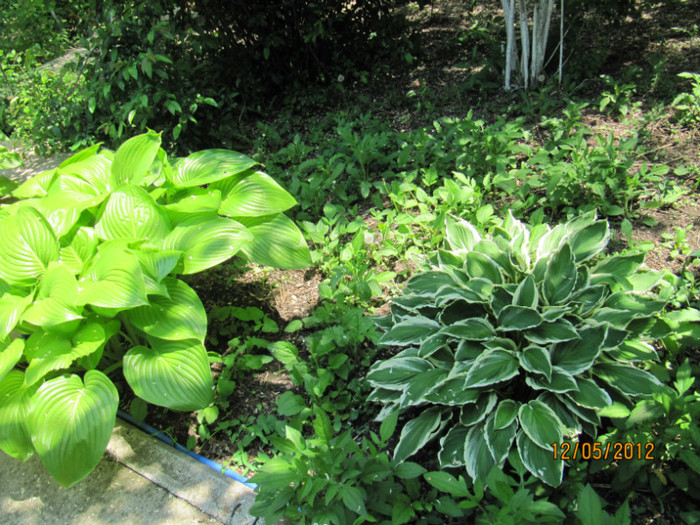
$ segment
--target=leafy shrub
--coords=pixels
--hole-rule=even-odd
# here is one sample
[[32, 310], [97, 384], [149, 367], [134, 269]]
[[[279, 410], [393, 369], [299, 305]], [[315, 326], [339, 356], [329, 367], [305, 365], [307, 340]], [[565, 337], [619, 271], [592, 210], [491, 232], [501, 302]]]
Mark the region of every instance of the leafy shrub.
[[207, 326], [205, 310], [195, 292], [175, 275], [201, 272], [228, 259], [239, 251], [256, 263], [285, 268], [305, 267], [311, 260], [299, 229], [282, 213], [295, 204], [294, 199], [269, 176], [255, 169], [256, 161], [228, 150], [206, 150], [169, 163], [157, 133], [151, 132], [127, 140], [115, 153], [95, 145], [64, 161], [57, 169], [43, 172], [16, 188], [12, 194], [20, 200], [0, 208], [0, 254], [0, 431], [0, 449], [23, 461], [36, 451], [51, 474], [66, 487], [88, 476], [103, 454], [113, 426], [119, 395], [108, 375], [119, 368], [136, 395], [148, 402], [176, 410], [193, 410], [205, 407], [212, 401], [213, 385], [204, 343]]
[[665, 325], [654, 317], [663, 309], [666, 301], [649, 292], [662, 280], [662, 274], [640, 269], [644, 255], [607, 256], [594, 260], [604, 249], [609, 238], [609, 227], [591, 212], [553, 228], [543, 225], [529, 228], [509, 215], [486, 239], [468, 222], [447, 220], [447, 250], [440, 251], [431, 258], [431, 270], [413, 276], [403, 295], [393, 300], [391, 316], [382, 323], [387, 330], [379, 342], [400, 351], [394, 356], [374, 364], [366, 379], [374, 389], [369, 398], [384, 405], [379, 419], [399, 410], [408, 416], [393, 458], [400, 463], [440, 436], [440, 467], [465, 467], [473, 480], [484, 480], [493, 466], [502, 466], [513, 448], [510, 461], [521, 461], [532, 474], [552, 486], [561, 484], [564, 462], [553, 457], [552, 445], [582, 432], [594, 437], [601, 421], [597, 412], [617, 401], [650, 396], [663, 387], [657, 378], [633, 363], [657, 358], [654, 348], [645, 342], [646, 337], [663, 331]]

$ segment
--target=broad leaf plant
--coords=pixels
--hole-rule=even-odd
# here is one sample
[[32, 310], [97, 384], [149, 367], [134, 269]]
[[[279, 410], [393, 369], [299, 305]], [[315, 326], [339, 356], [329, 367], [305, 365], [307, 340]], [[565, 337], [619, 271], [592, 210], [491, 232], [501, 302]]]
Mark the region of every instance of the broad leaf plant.
[[161, 147], [161, 134], [151, 131], [128, 140], [115, 152], [95, 145], [68, 158], [58, 168], [40, 173], [14, 190], [14, 202], [0, 206], [0, 450], [24, 461], [36, 451], [51, 475], [63, 486], [70, 486], [87, 476], [101, 459], [115, 422], [119, 396], [111, 378], [122, 368], [124, 378], [136, 395], [149, 403], [187, 412], [208, 406], [213, 398], [213, 384], [204, 342], [207, 326], [205, 310], [195, 291], [177, 277], [209, 269], [240, 253], [255, 263], [282, 268], [303, 268], [310, 263], [309, 250], [299, 230], [283, 212], [296, 204], [295, 199], [261, 170], [256, 161], [233, 151], [214, 149], [170, 161]]
[[667, 302], [654, 291], [666, 289], [662, 274], [643, 267], [643, 254], [603, 256], [610, 234], [607, 222], [598, 220], [592, 212], [550, 229], [548, 225], [530, 227], [509, 216], [485, 238], [468, 221], [447, 219], [446, 230], [448, 248], [432, 255], [429, 269], [410, 278], [403, 295], [393, 300], [390, 316], [382, 321], [386, 332], [379, 342], [396, 350], [394, 356], [374, 364], [366, 378], [374, 390], [369, 398], [384, 405], [379, 420], [399, 410], [406, 418], [393, 458], [399, 464], [439, 437], [438, 459], [442, 468], [464, 466], [472, 479], [484, 482], [491, 469], [508, 461], [519, 471], [524, 465], [532, 474], [553, 487], [562, 482], [564, 462], [554, 456], [554, 446], [585, 433], [595, 439], [601, 415], [637, 397], [650, 397], [664, 386], [643, 366], [658, 357], [649, 341], [662, 335], [669, 327], [658, 316]]

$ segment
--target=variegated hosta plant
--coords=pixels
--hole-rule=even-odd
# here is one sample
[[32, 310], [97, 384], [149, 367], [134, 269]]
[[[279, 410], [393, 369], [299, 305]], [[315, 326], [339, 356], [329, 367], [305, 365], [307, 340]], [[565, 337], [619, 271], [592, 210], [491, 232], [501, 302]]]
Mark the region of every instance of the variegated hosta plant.
[[610, 236], [608, 224], [589, 213], [550, 229], [546, 224], [531, 228], [509, 216], [484, 239], [470, 223], [447, 219], [447, 249], [432, 256], [430, 269], [411, 278], [403, 295], [393, 301], [390, 315], [383, 324], [387, 331], [379, 342], [401, 350], [394, 356], [375, 364], [366, 377], [373, 389], [370, 399], [384, 404], [379, 419], [395, 411], [410, 411], [411, 418], [403, 427], [394, 460], [401, 463], [431, 440], [439, 438], [439, 460], [441, 467], [465, 467], [472, 479], [484, 481], [492, 467], [521, 463], [535, 476], [554, 487], [562, 483], [563, 461], [554, 458], [553, 446], [584, 432], [595, 437], [602, 409], [638, 396], [650, 396], [663, 386], [642, 364], [658, 356], [647, 340], [666, 329], [658, 317], [666, 302], [652, 292], [662, 281], [662, 274], [642, 268], [643, 255], [601, 256]]
[[120, 369], [136, 395], [150, 403], [176, 410], [198, 410], [212, 402], [213, 384], [204, 343], [207, 326], [205, 311], [196, 293], [175, 275], [192, 274], [215, 266], [240, 252], [254, 262], [281, 268], [302, 268], [310, 263], [309, 251], [298, 228], [283, 213], [297, 202], [269, 176], [257, 169], [255, 160], [228, 150], [205, 150], [169, 163], [157, 132], [149, 132], [126, 141], [115, 153], [96, 145], [64, 161], [59, 168], [41, 173], [12, 192], [19, 201], [0, 207], [0, 449], [22, 461], [36, 451], [51, 474], [66, 487], [85, 477], [98, 464], [111, 434], [118, 405], [117, 390], [108, 376]]

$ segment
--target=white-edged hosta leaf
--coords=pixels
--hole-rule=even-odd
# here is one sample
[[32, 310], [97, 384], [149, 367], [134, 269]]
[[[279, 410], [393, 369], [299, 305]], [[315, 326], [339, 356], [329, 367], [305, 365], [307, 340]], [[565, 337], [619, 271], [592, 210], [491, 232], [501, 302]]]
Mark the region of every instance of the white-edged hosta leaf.
[[33, 301], [34, 293], [22, 296], [9, 293], [5, 293], [0, 298], [0, 341], [8, 336], [18, 323], [25, 310], [29, 307]]
[[484, 424], [482, 423], [471, 427], [465, 440], [464, 457], [467, 471], [472, 480], [485, 480], [489, 472], [496, 464], [489, 450], [484, 433]]
[[243, 253], [253, 262], [263, 265], [281, 269], [302, 269], [308, 267], [311, 263], [311, 258], [308, 246], [301, 232], [290, 218], [281, 213], [273, 216], [254, 218], [241, 218], [240, 222], [253, 234], [253, 242], [245, 244], [242, 248]]
[[594, 374], [614, 388], [624, 394], [632, 397], [639, 396], [650, 396], [656, 393], [663, 391], [664, 386], [655, 376], [650, 373], [632, 366], [619, 363], [600, 363], [595, 366], [593, 370]]
[[543, 320], [538, 311], [533, 308], [509, 305], [501, 309], [498, 315], [498, 329], [502, 331], [518, 331], [535, 328], [541, 325]]
[[383, 335], [378, 344], [397, 346], [418, 346], [425, 340], [436, 333], [440, 328], [440, 324], [431, 319], [420, 316], [412, 317], [394, 324], [390, 331]]
[[[480, 394], [476, 402], [466, 404], [461, 407], [459, 419], [460, 423], [467, 426], [471, 426], [484, 420], [493, 410], [496, 404], [498, 398], [495, 392], [490, 392], [486, 393], [475, 389]], [[475, 390], [467, 390], [472, 392]]]
[[145, 239], [151, 241], [156, 241], [165, 237], [170, 231], [170, 226], [166, 215], [161, 208], [145, 190], [133, 184], [124, 184], [113, 191], [106, 203], [101, 215], [95, 226], [96, 233], [104, 240], [123, 238]]
[[28, 419], [30, 408], [30, 400], [36, 388], [26, 385], [24, 381], [24, 373], [18, 370], [11, 370], [0, 382], [0, 450], [15, 458], [23, 461], [29, 458], [34, 451], [28, 426]]
[[609, 274], [621, 277], [628, 277], [634, 274], [644, 262], [645, 254], [640, 252], [626, 255], [614, 255], [603, 259], [591, 270], [591, 274]]
[[495, 337], [496, 333], [492, 325], [486, 319], [478, 318], [469, 318], [454, 323], [441, 329], [440, 333], [453, 337], [473, 341], [481, 341], [490, 339]]
[[233, 151], [220, 149], [211, 149], [194, 153], [185, 158], [180, 159], [174, 164], [171, 182], [178, 188], [186, 188], [208, 184], [240, 174], [258, 163], [252, 159], [242, 154]]
[[607, 221], [596, 221], [573, 234], [569, 241], [575, 261], [578, 263], [588, 260], [602, 251], [606, 246], [610, 237], [610, 231]]
[[416, 375], [406, 384], [399, 402], [399, 409], [403, 409], [410, 406], [425, 404], [426, 400], [424, 396], [428, 392], [437, 384], [443, 381], [448, 376], [448, 371], [442, 368], [434, 368]]
[[56, 169], [52, 169], [50, 170], [44, 171], [34, 176], [23, 183], [12, 192], [13, 196], [19, 199], [25, 199], [37, 197], [45, 197], [56, 175]]
[[381, 361], [372, 367], [366, 377], [371, 386], [389, 389], [399, 389], [403, 390], [406, 383], [410, 382], [412, 378], [418, 375], [434, 368], [434, 367], [428, 360], [415, 357], [395, 357], [387, 360]]
[[296, 200], [271, 177], [260, 171], [250, 171], [235, 184], [221, 204], [219, 211], [220, 214], [232, 217], [254, 217], [277, 214], [285, 211], [297, 204]]
[[193, 274], [212, 267], [232, 257], [243, 247], [250, 244], [253, 237], [246, 227], [234, 220], [221, 217], [193, 216], [179, 223], [168, 236], [162, 241], [162, 248], [166, 250], [172, 250], [184, 252], [183, 259], [183, 274]]
[[39, 326], [48, 327], [82, 318], [76, 307], [78, 291], [77, 282], [74, 276], [67, 267], [59, 263], [53, 262], [49, 264], [46, 274], [40, 280], [38, 292], [33, 303], [25, 312], [22, 318], [23, 321]]
[[161, 144], [161, 133], [157, 133], [149, 129], [148, 132], [131, 138], [124, 142], [115, 152], [113, 161], [111, 167], [111, 187], [116, 188], [124, 183], [128, 183], [139, 186], [148, 172], [155, 159]]
[[542, 324], [525, 332], [525, 338], [532, 343], [539, 344], [555, 343], [579, 339], [579, 333], [571, 322], [566, 319], [560, 319], [556, 321]]
[[204, 308], [196, 292], [184, 282], [174, 278], [167, 278], [162, 281], [167, 287], [169, 298], [160, 296], [152, 297], [149, 304], [130, 310], [127, 314], [130, 321], [137, 327], [152, 337], [169, 340], [196, 339], [203, 343], [207, 329], [207, 320]]
[[467, 386], [470, 388], [482, 387], [510, 379], [518, 375], [519, 361], [512, 353], [500, 350], [486, 351], [476, 359], [467, 376]]
[[527, 434], [521, 430], [517, 436], [517, 447], [520, 458], [525, 467], [535, 476], [551, 486], [556, 487], [561, 484], [563, 476], [563, 468], [564, 462], [560, 459], [554, 459], [553, 451], [550, 443], [546, 449], [539, 446], [529, 438]]
[[450, 377], [438, 383], [424, 396], [426, 401], [436, 404], [452, 406], [461, 406], [470, 403], [475, 403], [479, 398], [481, 392], [477, 389], [470, 389], [465, 387], [466, 375], [464, 375]]
[[406, 293], [412, 293], [418, 295], [430, 297], [435, 295], [440, 289], [446, 286], [455, 286], [455, 278], [445, 272], [439, 271], [427, 271], [416, 274], [409, 279], [406, 288]]
[[499, 430], [510, 426], [517, 416], [519, 410], [520, 404], [510, 399], [507, 399], [500, 402], [494, 414], [493, 429]]
[[516, 290], [513, 297], [513, 305], [518, 306], [532, 308], [537, 308], [539, 301], [539, 293], [534, 279], [531, 275], [527, 275], [522, 281]]
[[192, 411], [204, 408], [210, 404], [213, 398], [213, 382], [205, 348], [199, 341], [190, 340], [169, 341], [150, 339], [151, 347], [140, 346], [134, 347], [125, 354], [123, 361], [124, 376], [136, 395], [150, 403], [175, 410]]
[[0, 343], [0, 383], [4, 378], [13, 368], [19, 361], [23, 354], [25, 344], [23, 339], [13, 339], [9, 344]]
[[568, 397], [577, 404], [587, 408], [596, 409], [602, 409], [612, 404], [612, 400], [608, 393], [597, 385], [593, 380], [582, 378], [576, 378], [578, 390], [574, 391], [568, 393]]
[[403, 428], [397, 445], [394, 452], [394, 460], [395, 464], [400, 464], [423, 447], [429, 441], [435, 436], [433, 434], [439, 426], [441, 421], [441, 409], [434, 407], [423, 411], [420, 415], [406, 423]]
[[551, 352], [551, 360], [552, 364], [558, 366], [573, 375], [577, 375], [591, 367], [600, 353], [607, 334], [607, 327], [600, 325], [586, 328], [579, 331], [580, 339], [563, 342], [555, 344]]
[[31, 401], [31, 411], [29, 419], [29, 427], [34, 446], [44, 465], [54, 478], [64, 487], [68, 487], [83, 479], [92, 471], [102, 458], [114, 426], [119, 399], [116, 388], [106, 375], [96, 370], [89, 370], [84, 377], [84, 383], [78, 375], [64, 375], [45, 382], [36, 392]]
[[169, 204], [164, 206], [168, 211], [186, 213], [218, 212], [221, 202], [221, 191], [208, 188], [190, 188], [185, 195], [178, 200]]
[[459, 253], [464, 254], [472, 250], [473, 248], [482, 238], [478, 231], [469, 223], [461, 219], [456, 220], [451, 217], [447, 216], [445, 220], [446, 226], [446, 235], [447, 241], [452, 251]]
[[576, 283], [577, 273], [573, 255], [569, 244], [565, 243], [552, 257], [548, 262], [544, 282], [544, 293], [547, 299], [548, 304], [552, 305], [560, 303], [569, 297]]
[[52, 229], [47, 221], [40, 213], [32, 208], [22, 207], [13, 215], [0, 220], [0, 230], [2, 234], [0, 238], [0, 277], [11, 284], [32, 284], [36, 278], [45, 272], [50, 262], [58, 259], [59, 246]]
[[109, 308], [131, 308], [148, 304], [143, 275], [138, 259], [130, 253], [124, 250], [120, 243], [104, 243], [93, 260], [93, 264], [85, 277], [79, 280], [78, 304], [89, 304], [100, 307]]
[[617, 361], [628, 362], [640, 362], [657, 361], [659, 358], [655, 348], [650, 344], [644, 341], [638, 340], [627, 340], [623, 342], [613, 350], [608, 350], [607, 354]]
[[556, 415], [553, 410], [544, 403], [538, 400], [533, 400], [526, 404], [522, 405], [519, 410], [519, 419], [521, 427], [531, 440], [544, 449], [551, 449], [552, 443], [562, 443], [563, 425]]
[[463, 425], [456, 425], [449, 430], [440, 440], [441, 449], [438, 456], [441, 468], [455, 468], [465, 466], [464, 458], [465, 444], [469, 428]]
[[666, 301], [656, 300], [634, 292], [616, 292], [607, 297], [604, 303], [604, 307], [633, 313], [635, 317], [647, 317], [659, 312], [664, 308]]
[[520, 364], [527, 372], [544, 375], [547, 380], [551, 380], [552, 367], [550, 354], [546, 349], [536, 345], [528, 345], [519, 355]]
[[483, 278], [495, 284], [499, 284], [503, 282], [503, 277], [499, 266], [491, 257], [480, 252], [473, 251], [466, 254], [466, 270], [471, 278]]
[[526, 384], [535, 390], [545, 390], [558, 393], [568, 393], [577, 389], [577, 384], [573, 376], [559, 367], [553, 366], [550, 380], [540, 376], [530, 376], [526, 377]]
[[514, 420], [506, 427], [498, 429], [495, 427], [496, 413], [492, 413], [486, 420], [484, 428], [484, 437], [488, 448], [496, 464], [499, 465], [507, 458], [518, 429], [518, 423]]

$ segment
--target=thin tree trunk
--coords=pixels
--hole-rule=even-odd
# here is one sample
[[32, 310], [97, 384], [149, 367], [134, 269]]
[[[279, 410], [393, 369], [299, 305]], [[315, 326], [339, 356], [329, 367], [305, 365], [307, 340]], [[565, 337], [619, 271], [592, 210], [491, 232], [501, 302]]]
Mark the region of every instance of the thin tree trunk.
[[522, 55], [520, 71], [523, 77], [523, 81], [525, 89], [529, 89], [529, 75], [528, 70], [530, 61], [529, 52], [529, 38], [528, 15], [526, 0], [519, 0], [519, 11], [520, 27], [521, 47]]

